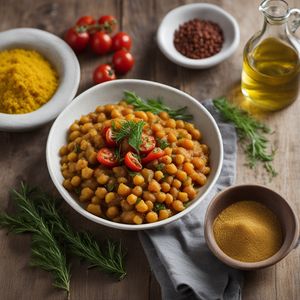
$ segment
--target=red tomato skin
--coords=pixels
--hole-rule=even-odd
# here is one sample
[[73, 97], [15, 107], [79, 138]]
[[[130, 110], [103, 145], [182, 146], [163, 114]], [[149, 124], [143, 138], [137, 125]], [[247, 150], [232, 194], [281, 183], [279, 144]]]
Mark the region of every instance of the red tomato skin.
[[124, 32], [118, 32], [112, 39], [112, 50], [115, 51], [122, 49], [125, 49], [129, 51], [131, 49], [132, 41], [131, 37], [127, 34]]
[[99, 32], [95, 32], [92, 36], [90, 44], [93, 52], [98, 55], [103, 55], [107, 53], [111, 50], [112, 43], [112, 39], [111, 38], [106, 32], [102, 31], [97, 31]]
[[[156, 142], [154, 137], [143, 133], [142, 136], [142, 143], [139, 150], [142, 154], [146, 154], [153, 150], [155, 148]], [[144, 145], [145, 144], [147, 145]]]
[[95, 19], [91, 16], [83, 16], [79, 18], [76, 23], [77, 26], [85, 26], [92, 25], [96, 23]]
[[109, 33], [110, 33], [116, 30], [117, 26], [117, 20], [114, 16], [108, 15], [103, 15], [105, 16], [101, 16], [98, 21], [98, 24], [103, 25], [106, 27], [104, 30]]
[[115, 54], [113, 56], [113, 60], [112, 60], [115, 71], [119, 74], [125, 74], [132, 69], [133, 65], [134, 65], [134, 61], [133, 57], [129, 51], [122, 49], [115, 52]]
[[144, 164], [144, 165], [150, 162], [163, 156], [165, 151], [160, 148], [157, 147], [155, 148], [149, 153], [148, 154], [146, 157], [142, 158], [142, 164]]
[[97, 154], [97, 159], [99, 163], [107, 167], [114, 167], [118, 165], [118, 162], [112, 150], [109, 149], [104, 147], [99, 150]]
[[99, 66], [94, 70], [93, 76], [93, 80], [95, 84], [97, 84], [108, 81], [115, 80], [116, 78], [115, 72], [114, 71], [111, 67], [110, 65], [104, 64]]
[[90, 40], [90, 36], [88, 32], [77, 32], [75, 28], [70, 28], [66, 33], [64, 39], [75, 52], [82, 52], [87, 46]]
[[106, 140], [106, 144], [110, 147], [113, 147], [117, 145], [116, 141], [114, 140], [113, 139], [113, 133], [111, 128], [108, 128], [106, 131], [105, 136]]
[[141, 170], [142, 169], [142, 165], [141, 164], [135, 156], [134, 158], [133, 152], [128, 151], [125, 157], [124, 161], [126, 166], [131, 170], [137, 172]]

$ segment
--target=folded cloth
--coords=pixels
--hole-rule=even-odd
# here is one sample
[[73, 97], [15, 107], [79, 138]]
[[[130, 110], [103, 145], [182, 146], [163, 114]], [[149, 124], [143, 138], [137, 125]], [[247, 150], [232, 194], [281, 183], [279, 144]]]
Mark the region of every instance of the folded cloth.
[[212, 101], [208, 100], [203, 103], [214, 117], [218, 124], [223, 139], [224, 153], [224, 161], [220, 177], [215, 185], [210, 192], [201, 203], [191, 212], [177, 221], [160, 228], [144, 231], [139, 233], [139, 237], [142, 244], [150, 265], [161, 287], [162, 295], [162, 299], [166, 300], [170, 299], [175, 300], [188, 300], [199, 299], [203, 300], [226, 299], [241, 299], [242, 273], [225, 265], [212, 254], [205, 243], [204, 234], [204, 219], [206, 210], [209, 203], [215, 194], [224, 188], [233, 184], [235, 179], [236, 157], [237, 148], [236, 141], [236, 133], [234, 127], [230, 124], [223, 122], [215, 111], [213, 107]]

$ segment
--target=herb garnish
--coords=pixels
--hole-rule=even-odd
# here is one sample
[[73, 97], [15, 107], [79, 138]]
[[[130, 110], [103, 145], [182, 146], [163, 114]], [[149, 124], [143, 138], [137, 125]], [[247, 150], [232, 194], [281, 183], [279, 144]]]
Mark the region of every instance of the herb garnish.
[[110, 192], [112, 192], [116, 186], [116, 184], [114, 183], [109, 183], [105, 185], [106, 189]]
[[127, 173], [128, 171], [129, 176], [133, 177], [137, 175], [138, 174], [140, 173], [132, 171], [128, 169], [127, 168]]
[[247, 165], [251, 168], [255, 166], [258, 161], [263, 162], [264, 166], [266, 170], [269, 174], [271, 178], [277, 175], [277, 173], [271, 164], [274, 158], [275, 152], [273, 149], [271, 153], [267, 153], [267, 147], [268, 141], [264, 134], [267, 134], [271, 132], [269, 128], [264, 124], [252, 117], [250, 114], [234, 105], [229, 103], [225, 98], [214, 99], [213, 102], [214, 106], [221, 114], [226, 120], [231, 121], [234, 125], [237, 131], [240, 140], [244, 148], [248, 161]]
[[169, 145], [169, 144], [166, 139], [164, 139], [156, 138], [157, 143], [160, 148], [163, 149], [167, 148]]
[[117, 131], [113, 130], [113, 135], [116, 142], [120, 142], [122, 140], [126, 138], [128, 139], [128, 144], [132, 147], [139, 153], [139, 149], [142, 142], [142, 132], [143, 128], [146, 123], [142, 121], [135, 122], [131, 120], [127, 121], [122, 121], [121, 126], [121, 128]]
[[187, 107], [183, 107], [179, 109], [175, 110], [174, 110], [163, 104], [161, 99], [160, 98], [154, 99], [149, 99], [145, 101], [140, 97], [135, 94], [134, 92], [128, 91], [124, 91], [124, 100], [129, 104], [133, 105], [137, 110], [144, 111], [148, 111], [153, 113], [154, 114], [158, 114], [161, 112], [167, 112], [171, 118], [185, 120], [189, 120], [194, 119], [192, 115], [186, 113], [187, 109]]
[[156, 212], [158, 212], [158, 211], [166, 209], [166, 206], [162, 203], [158, 203], [158, 202], [154, 204], [154, 209], [152, 209]]
[[155, 166], [155, 167], [157, 171], [162, 171], [164, 168], [166, 166], [162, 163], [160, 163]]
[[80, 145], [76, 144], [75, 143], [74, 152], [78, 154], [79, 152], [80, 154], [81, 150]]

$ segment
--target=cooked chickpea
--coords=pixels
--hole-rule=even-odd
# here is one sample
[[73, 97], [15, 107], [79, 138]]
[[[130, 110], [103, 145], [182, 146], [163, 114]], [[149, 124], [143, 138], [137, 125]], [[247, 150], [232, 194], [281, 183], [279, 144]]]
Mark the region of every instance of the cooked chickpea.
[[178, 170], [175, 176], [176, 176], [176, 178], [182, 182], [184, 182], [187, 178], [187, 173], [185, 171], [179, 170]]
[[171, 163], [172, 164], [167, 164], [165, 167], [166, 172], [171, 175], [172, 175], [176, 174], [177, 170], [177, 166], [176, 168], [175, 164]]
[[106, 194], [105, 197], [105, 201], [107, 204], [115, 200], [117, 196], [116, 193], [112, 192], [110, 192]]
[[82, 134], [78, 131], [74, 131], [70, 133], [69, 137], [69, 141], [73, 141], [81, 135]]
[[67, 146], [62, 146], [59, 151], [60, 156], [62, 156], [67, 155], [68, 151]]
[[100, 205], [91, 203], [89, 204], [88, 205], [86, 209], [87, 211], [97, 216], [100, 216], [101, 214], [101, 209]]
[[86, 167], [81, 170], [81, 174], [82, 178], [87, 179], [91, 178], [93, 175], [94, 170], [88, 167]]
[[183, 192], [187, 193], [190, 200], [191, 200], [196, 196], [196, 192], [194, 188], [190, 185], [188, 186], [186, 186], [183, 190]]
[[82, 189], [81, 192], [79, 199], [82, 202], [84, 202], [92, 198], [93, 195], [94, 197], [94, 192], [91, 188], [87, 187], [86, 187]]
[[169, 193], [166, 194], [165, 204], [169, 206], [170, 206], [173, 201], [174, 197], [173, 199], [173, 196]]
[[100, 204], [101, 200], [96, 196], [93, 196], [91, 199], [91, 203], [96, 204]]
[[205, 167], [202, 169], [202, 173], [205, 175], [209, 174], [210, 172], [210, 167]]
[[172, 176], [167, 176], [165, 180], [165, 182], [166, 182], [170, 185], [171, 185], [174, 179], [174, 177]]
[[168, 134], [167, 139], [169, 143], [172, 143], [177, 141], [177, 138], [175, 134], [171, 132], [171, 133]]
[[164, 178], [164, 175], [162, 171], [155, 171], [154, 176], [154, 178], [158, 181], [159, 181]]
[[81, 130], [82, 133], [86, 133], [91, 129], [93, 128], [93, 124], [91, 123], [84, 123], [86, 124], [82, 125]]
[[98, 187], [95, 192], [95, 194], [100, 200], [104, 199], [107, 193], [108, 193], [106, 189], [107, 188], [102, 187]]
[[169, 119], [169, 114], [166, 112], [160, 112], [159, 115], [160, 118], [164, 120], [165, 120]]
[[180, 120], [176, 120], [176, 128], [183, 129], [185, 125], [184, 126], [184, 121]]
[[161, 188], [159, 183], [154, 179], [153, 179], [149, 182], [148, 189], [151, 192], [159, 192]]
[[67, 157], [68, 161], [76, 161], [77, 159], [77, 154], [74, 152], [72, 152], [68, 154]]
[[184, 210], [185, 208], [183, 204], [184, 203], [179, 200], [176, 200], [172, 202], [172, 206], [175, 211], [179, 212]]
[[147, 211], [148, 211], [148, 207], [144, 201], [145, 200], [141, 200], [138, 202], [139, 203], [135, 205], [136, 210], [139, 212], [143, 213]]
[[118, 188], [118, 191], [117, 191], [119, 195], [123, 196], [127, 196], [129, 195], [131, 191], [130, 187], [129, 187], [123, 183], [121, 183]]
[[161, 203], [165, 201], [166, 197], [166, 194], [163, 192], [158, 192], [157, 194], [156, 192], [156, 197], [157, 201]]
[[71, 191], [73, 188], [73, 186], [71, 184], [70, 179], [66, 179], [64, 180], [63, 181], [63, 185], [67, 190]]
[[164, 130], [160, 130], [162, 131], [156, 131], [155, 133], [156, 137], [161, 139], [165, 137], [166, 134]]
[[143, 218], [139, 215], [135, 215], [133, 218], [133, 223], [137, 224], [138, 225], [143, 223]]
[[172, 187], [177, 188], [175, 189], [180, 189], [180, 188], [182, 184], [180, 180], [176, 179], [174, 179], [172, 183]]
[[163, 131], [163, 128], [161, 124], [157, 123], [153, 124], [151, 127], [152, 131], [156, 132]]
[[124, 199], [120, 201], [120, 204], [123, 211], [129, 211], [133, 210], [134, 207], [135, 206], [130, 204]]
[[111, 219], [112, 219], [118, 216], [119, 214], [119, 210], [117, 206], [112, 206], [108, 208], [106, 212], [106, 216]]
[[207, 178], [204, 174], [200, 173], [197, 173], [197, 175], [195, 179], [195, 180], [198, 184], [202, 186], [205, 185], [206, 181], [207, 183]]
[[133, 220], [136, 215], [137, 214], [133, 211], [124, 211], [121, 215], [121, 220], [125, 223], [133, 223]]
[[147, 169], [148, 168], [143, 168], [141, 172], [143, 177], [144, 177], [144, 180], [145, 178], [147, 182], [149, 182], [153, 179], [154, 175], [154, 174], [153, 170]]
[[150, 191], [144, 191], [143, 194], [143, 199], [147, 201], [150, 201], [155, 202], [156, 200], [156, 198], [154, 194], [149, 192]]
[[164, 149], [164, 153], [169, 156], [171, 156], [171, 155], [173, 151], [171, 147], [167, 147]]
[[170, 194], [174, 197], [172, 198], [176, 199], [179, 192], [177, 188], [173, 187], [171, 187], [170, 192]]
[[149, 211], [153, 209], [154, 205], [152, 201], [148, 200], [149, 201], [145, 201], [145, 202], [148, 207], [148, 209]]
[[159, 220], [163, 220], [168, 218], [169, 216], [169, 211], [165, 209], [163, 209], [159, 211]]
[[124, 183], [124, 184], [128, 183], [128, 179], [125, 177], [118, 177], [117, 182], [120, 183]]
[[127, 195], [127, 200], [126, 198], [127, 202], [131, 205], [134, 205], [136, 202], [138, 197], [136, 195], [132, 194], [131, 193], [128, 197]]
[[194, 145], [193, 141], [187, 138], [184, 138], [180, 140], [177, 144], [177, 145], [181, 146], [186, 149], [189, 150], [193, 150], [194, 146]]
[[75, 131], [79, 131], [80, 130], [80, 126], [76, 123], [74, 123], [70, 126], [69, 131], [71, 132]]
[[177, 198], [179, 200], [183, 202], [187, 202], [189, 200], [188, 195], [186, 192], [179, 192]]
[[79, 159], [76, 164], [76, 170], [79, 171], [85, 168], [86, 166], [87, 168], [88, 163], [87, 161], [83, 159]]
[[159, 160], [160, 162], [165, 164], [169, 164], [173, 161], [172, 160], [171, 156], [167, 155], [162, 156]]
[[133, 181], [134, 185], [138, 186], [142, 185], [145, 181], [143, 176], [138, 174], [139, 175], [135, 175], [133, 178]]
[[188, 175], [191, 175], [194, 171], [194, 167], [192, 163], [186, 162], [185, 164], [184, 162], [183, 169]]
[[77, 187], [79, 186], [81, 182], [81, 178], [78, 176], [74, 176], [73, 178], [72, 176], [71, 182], [72, 186]]
[[158, 220], [158, 216], [156, 212], [150, 211], [152, 212], [148, 212], [146, 216], [146, 220], [148, 223], [152, 223], [157, 221]]
[[175, 164], [176, 162], [177, 167], [178, 165], [182, 165], [184, 163], [185, 159], [184, 155], [180, 154], [176, 154], [174, 160]]
[[148, 121], [148, 117], [146, 113], [142, 111], [137, 111], [133, 114], [135, 114], [135, 116], [147, 122]]
[[143, 191], [142, 187], [138, 186], [136, 186], [132, 189], [132, 193], [137, 196], [141, 196], [143, 192]]
[[170, 128], [176, 128], [176, 121], [173, 119], [168, 119], [166, 122], [166, 126]]
[[168, 192], [170, 189], [171, 188], [169, 183], [165, 182], [164, 181], [161, 185], [161, 190], [164, 192]]
[[205, 163], [202, 158], [198, 157], [194, 157], [191, 162], [192, 162], [192, 163], [196, 169], [201, 170], [204, 168], [205, 164]]

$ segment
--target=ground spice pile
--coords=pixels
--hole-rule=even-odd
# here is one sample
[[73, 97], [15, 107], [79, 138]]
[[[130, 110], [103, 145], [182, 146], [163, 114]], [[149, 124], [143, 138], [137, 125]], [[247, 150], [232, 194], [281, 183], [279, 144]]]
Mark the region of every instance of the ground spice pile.
[[224, 41], [223, 34], [222, 30], [219, 25], [213, 22], [197, 19], [193, 19], [179, 26], [179, 29], [175, 31], [174, 36], [174, 45], [177, 50], [183, 55], [190, 58], [195, 59], [200, 59], [209, 57], [214, 55], [221, 51], [222, 45]]
[[50, 100], [57, 88], [58, 84], [58, 77], [57, 73], [48, 61], [36, 51], [21, 49], [13, 49], [0, 52], [0, 112], [11, 114], [19, 114], [32, 112], [37, 109]]
[[256, 262], [264, 260], [275, 254], [280, 248], [282, 244], [282, 235], [280, 223], [274, 213], [261, 203], [254, 201], [239, 201], [229, 206], [220, 213], [215, 220], [213, 226], [214, 237], [218, 245], [224, 253], [234, 259], [245, 262]]

